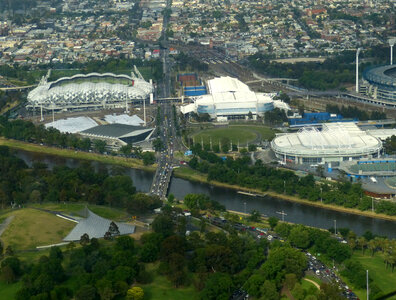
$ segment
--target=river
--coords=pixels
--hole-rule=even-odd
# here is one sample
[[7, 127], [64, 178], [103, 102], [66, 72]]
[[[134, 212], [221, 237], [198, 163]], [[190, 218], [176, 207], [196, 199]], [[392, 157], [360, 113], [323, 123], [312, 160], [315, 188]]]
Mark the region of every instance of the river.
[[[337, 228], [348, 228], [360, 235], [368, 230], [375, 234], [392, 238], [396, 238], [396, 222], [339, 212], [265, 196], [266, 197], [255, 197], [238, 194], [235, 190], [217, 187], [203, 183], [192, 182], [182, 179], [173, 177], [170, 186], [169, 192], [174, 194], [176, 198], [181, 199], [188, 193], [203, 193], [208, 195], [213, 199], [225, 205], [227, 209], [242, 212], [249, 212], [255, 209], [267, 216], [275, 216], [281, 219], [281, 215], [276, 212], [283, 212], [286, 214], [284, 217], [286, 221], [327, 229], [334, 226], [336, 221]], [[50, 169], [57, 165], [66, 165], [69, 167], [78, 167], [82, 162], [78, 160], [17, 150], [15, 154], [22, 159], [30, 166], [35, 161], [40, 161], [46, 163]], [[122, 168], [123, 172], [131, 177], [138, 191], [145, 192], [149, 190], [154, 174], [146, 171], [129, 168]], [[110, 169], [113, 167], [93, 161], [91, 164], [98, 170], [102, 168]]]

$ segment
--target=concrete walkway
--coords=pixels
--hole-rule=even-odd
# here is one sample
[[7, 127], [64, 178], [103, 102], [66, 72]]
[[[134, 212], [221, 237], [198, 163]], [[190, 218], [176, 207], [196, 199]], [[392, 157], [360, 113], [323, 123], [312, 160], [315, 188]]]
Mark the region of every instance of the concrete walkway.
[[314, 286], [315, 284], [315, 286], [319, 291], [320, 289], [320, 285], [316, 282], [312, 280], [307, 278], [303, 278], [303, 280], [307, 281], [313, 284]]
[[9, 218], [8, 216], [2, 224], [0, 224], [0, 237], [2, 234], [6, 229], [11, 222], [13, 220], [14, 216], [9, 216]]

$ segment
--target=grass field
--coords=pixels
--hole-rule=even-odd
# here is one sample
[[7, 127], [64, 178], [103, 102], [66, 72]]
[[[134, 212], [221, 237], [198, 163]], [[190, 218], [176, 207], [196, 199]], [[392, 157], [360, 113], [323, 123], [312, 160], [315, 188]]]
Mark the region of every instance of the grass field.
[[17, 282], [12, 284], [7, 284], [1, 281], [0, 282], [0, 300], [9, 300], [14, 299], [16, 293], [20, 288], [22, 286], [22, 282], [20, 281]]
[[5, 216], [15, 216], [2, 235], [1, 238], [6, 247], [10, 244], [14, 250], [22, 250], [33, 249], [37, 246], [47, 245], [62, 242], [62, 240], [72, 229], [75, 225], [75, 223], [56, 217], [55, 215], [30, 208], [26, 208], [22, 209], [16, 210], [7, 213]]
[[146, 270], [152, 273], [153, 277], [153, 282], [149, 284], [144, 285], [140, 285], [144, 291], [145, 296], [144, 297], [145, 300], [153, 300], [157, 299], [168, 300], [184, 300], [186, 299], [193, 300], [198, 298], [197, 292], [193, 286], [178, 288], [177, 289], [173, 287], [169, 280], [165, 277], [157, 274], [158, 263], [146, 265]]
[[[352, 259], [358, 261], [362, 264], [365, 269], [369, 270], [369, 275], [374, 281], [378, 286], [385, 294], [396, 290], [396, 271], [392, 272], [390, 268], [386, 269], [383, 258], [381, 253], [377, 253], [372, 257], [368, 250], [364, 253], [369, 255], [364, 255], [359, 251], [355, 251], [353, 255]], [[366, 299], [366, 290], [357, 290], [356, 293], [360, 299]], [[396, 300], [396, 296], [392, 296], [394, 297], [387, 298], [387, 300]]]
[[[77, 214], [85, 208], [86, 204], [82, 203], [61, 204], [55, 203], [46, 203], [42, 204], [35, 204], [30, 206], [32, 207], [50, 210], [62, 212], [66, 214], [74, 215]], [[88, 207], [91, 211], [104, 218], [113, 220], [118, 221], [127, 219], [128, 215], [124, 210], [122, 210], [105, 206], [93, 205], [88, 205]]]
[[239, 140], [239, 145], [246, 145], [246, 143], [253, 142], [257, 140], [271, 140], [275, 135], [275, 131], [269, 127], [256, 125], [232, 125], [225, 128], [216, 128], [203, 130], [199, 132], [192, 135], [197, 143], [200, 143], [202, 138], [204, 144], [209, 144], [211, 139], [213, 144], [217, 144], [223, 140], [221, 139], [227, 139], [233, 143], [237, 144]]

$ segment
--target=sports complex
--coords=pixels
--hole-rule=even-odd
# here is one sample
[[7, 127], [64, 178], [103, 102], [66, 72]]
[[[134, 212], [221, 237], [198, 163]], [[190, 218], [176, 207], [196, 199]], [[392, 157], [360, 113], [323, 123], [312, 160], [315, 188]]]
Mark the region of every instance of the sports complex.
[[126, 106], [127, 103], [136, 100], [146, 100], [153, 91], [153, 85], [145, 80], [135, 66], [135, 72], [131, 71], [131, 76], [125, 75], [118, 75], [111, 73], [107, 73], [101, 74], [97, 73], [83, 74], [78, 74], [71, 77], [64, 77], [52, 82], [47, 82], [49, 75], [43, 77], [38, 86], [28, 94], [27, 98], [28, 102], [27, 108], [34, 109], [64, 111], [71, 110], [116, 108]]
[[193, 112], [200, 114], [209, 114], [211, 118], [220, 121], [231, 119], [246, 119], [250, 113], [253, 119], [257, 119], [257, 116], [263, 116], [265, 112], [270, 111], [279, 105], [280, 108], [288, 110], [290, 108], [283, 102], [273, 100], [274, 94], [257, 93], [251, 90], [247, 85], [235, 78], [230, 77], [219, 77], [207, 81], [207, 89], [209, 93], [195, 97], [192, 103], [181, 107], [181, 113], [186, 114]]
[[387, 65], [368, 69], [363, 72], [363, 83], [360, 87], [359, 91], [364, 94], [374, 99], [379, 104], [394, 107], [396, 107], [396, 65]]
[[358, 127], [355, 123], [351, 122], [345, 123], [338, 122], [336, 123], [327, 123], [323, 124], [321, 130], [315, 127], [305, 127], [294, 133], [278, 134], [276, 138], [271, 142], [271, 147], [277, 157], [285, 163], [289, 162], [297, 164], [310, 163], [324, 163], [339, 162], [364, 158], [378, 157], [382, 148], [382, 143], [380, 139], [370, 135]]

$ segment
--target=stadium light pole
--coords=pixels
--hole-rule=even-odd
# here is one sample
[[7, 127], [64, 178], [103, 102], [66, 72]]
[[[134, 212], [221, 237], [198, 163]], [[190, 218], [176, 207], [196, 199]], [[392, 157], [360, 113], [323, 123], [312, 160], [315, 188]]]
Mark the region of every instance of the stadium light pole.
[[396, 42], [396, 38], [392, 38], [394, 39], [389, 39], [389, 42], [388, 40], [390, 47], [390, 65], [393, 65], [393, 47]]
[[367, 300], [369, 300], [369, 279], [368, 281], [369, 277], [368, 274], [368, 270], [366, 270], [366, 281], [367, 295]]
[[357, 94], [359, 91], [359, 54], [361, 50], [361, 48], [358, 48], [356, 52], [356, 87], [355, 89]]

